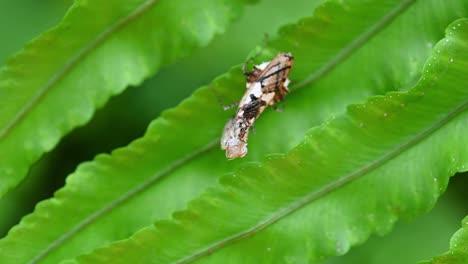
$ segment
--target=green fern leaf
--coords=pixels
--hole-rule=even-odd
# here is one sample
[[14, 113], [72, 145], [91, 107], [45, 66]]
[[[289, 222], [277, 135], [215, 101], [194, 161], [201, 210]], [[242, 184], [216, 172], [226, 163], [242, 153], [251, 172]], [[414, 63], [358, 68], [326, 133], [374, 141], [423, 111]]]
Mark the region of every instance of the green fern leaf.
[[442, 255], [435, 257], [432, 261], [424, 262], [420, 263], [435, 264], [453, 264], [468, 263], [468, 216], [462, 222], [462, 228], [455, 233], [451, 239], [450, 244], [450, 250], [446, 253]]
[[[302, 89], [294, 92], [287, 98], [287, 112], [280, 114], [266, 111], [257, 124], [258, 135], [249, 139], [249, 155], [243, 160], [227, 161], [221, 151], [217, 150], [219, 134], [230, 113], [223, 113], [210, 90], [205, 88], [199, 90], [176, 108], [165, 113], [151, 124], [145, 136], [127, 147], [115, 151], [110, 155], [100, 155], [92, 162], [83, 164], [68, 178], [66, 187], [56, 193], [55, 198], [39, 204], [34, 213], [24, 218], [18, 226], [12, 229], [6, 238], [0, 241], [0, 263], [34, 262], [55, 263], [65, 258], [71, 258], [114, 240], [123, 239], [158, 219], [169, 217], [173, 211], [183, 209], [187, 202], [198, 196], [209, 186], [215, 186], [218, 179], [214, 176], [227, 173], [249, 160], [257, 160], [267, 153], [286, 152], [303, 140], [307, 129], [318, 124], [328, 117], [343, 112], [348, 104], [362, 101], [369, 95], [382, 94], [390, 90], [410, 87], [420, 75], [420, 70], [432, 47], [427, 43], [435, 43], [443, 33], [440, 29], [462, 14], [468, 14], [468, 8], [464, 0], [443, 4], [438, 1], [419, 2], [406, 11], [413, 1], [386, 0], [384, 4], [380, 1], [367, 1], [364, 6], [361, 0], [342, 4], [331, 1], [320, 7], [313, 18], [301, 20], [296, 26], [289, 26], [281, 31], [281, 40], [273, 41], [271, 46], [291, 51], [296, 55], [297, 61], [292, 77], [298, 83], [302, 80], [307, 80]], [[244, 79], [237, 66], [229, 73], [213, 82], [212, 87], [226, 98], [238, 98], [243, 91]], [[388, 57], [384, 61], [376, 55], [386, 49]], [[301, 54], [308, 58], [316, 58], [303, 50], [305, 46], [318, 60], [301, 59]], [[403, 53], [392, 46], [401, 46], [408, 54]], [[428, 26], [423, 29], [419, 28], [422, 21]], [[435, 16], [432, 10], [438, 10], [440, 16]], [[278, 256], [285, 252], [275, 251]], [[372, 78], [368, 77], [371, 68]], [[257, 180], [261, 175], [251, 178]], [[343, 31], [351, 26], [352, 30]]]
[[172, 220], [159, 221], [137, 233], [131, 238], [97, 250], [92, 254], [78, 258], [78, 263], [126, 263], [130, 261], [146, 263], [283, 263], [316, 262], [329, 256], [345, 254], [352, 245], [363, 243], [371, 233], [386, 234], [399, 218], [410, 219], [430, 209], [446, 186], [450, 176], [468, 166], [468, 150], [462, 142], [468, 141], [465, 129], [468, 124], [468, 67], [468, 18], [453, 22], [448, 28], [446, 37], [435, 46], [434, 53], [427, 62], [421, 79], [409, 92], [392, 92], [385, 95], [373, 97], [364, 104], [351, 105], [345, 113], [309, 131], [302, 142], [286, 154], [269, 155], [262, 163], [245, 164], [233, 174], [222, 178], [221, 185], [211, 189], [190, 203], [188, 209], [174, 214]]
[[52, 149], [61, 137], [72, 129], [88, 121], [96, 108], [102, 106], [110, 96], [120, 93], [127, 85], [135, 85], [155, 72], [158, 68], [186, 55], [196, 47], [207, 44], [215, 34], [223, 32], [232, 19], [238, 15], [244, 1], [226, 0], [178, 1], [156, 0], [139, 0], [135, 1], [117, 0], [80, 1], [75, 2], [60, 25], [31, 42], [19, 53], [12, 57], [0, 71], [0, 146], [0, 196], [21, 181], [31, 164], [37, 160], [43, 153]]

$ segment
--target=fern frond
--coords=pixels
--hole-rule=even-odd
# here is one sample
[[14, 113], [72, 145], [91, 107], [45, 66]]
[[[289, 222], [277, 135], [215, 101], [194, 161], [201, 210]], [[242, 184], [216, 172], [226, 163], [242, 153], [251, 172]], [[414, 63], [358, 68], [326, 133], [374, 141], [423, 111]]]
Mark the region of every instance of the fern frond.
[[238, 14], [246, 1], [224, 0], [203, 0], [194, 2], [158, 0], [139, 0], [135, 1], [119, 0], [105, 0], [89, 1], [77, 0], [57, 27], [35, 39], [22, 50], [11, 58], [0, 70], [0, 184], [0, 196], [22, 180], [31, 164], [36, 161], [40, 156], [54, 147], [62, 136], [74, 128], [87, 122], [92, 116], [95, 109], [101, 106], [113, 95], [120, 93], [129, 85], [137, 85], [160, 68], [191, 52], [195, 48], [207, 44], [215, 34], [222, 33]]

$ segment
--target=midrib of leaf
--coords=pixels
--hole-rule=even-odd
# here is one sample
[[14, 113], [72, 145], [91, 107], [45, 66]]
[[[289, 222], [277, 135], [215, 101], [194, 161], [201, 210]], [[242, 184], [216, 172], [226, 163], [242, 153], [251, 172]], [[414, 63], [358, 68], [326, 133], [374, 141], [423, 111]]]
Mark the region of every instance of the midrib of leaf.
[[312, 73], [300, 82], [295, 85], [291, 87], [291, 90], [296, 90], [308, 85], [313, 82], [324, 76], [332, 70], [338, 65], [351, 55], [358, 49], [374, 36], [391, 23], [396, 17], [400, 15], [412, 5], [417, 1], [415, 0], [406, 0], [402, 2], [395, 8], [367, 30], [360, 35], [353, 41], [352, 41], [327, 62], [322, 65], [319, 69]]
[[[219, 137], [215, 140], [195, 150], [184, 158], [177, 160], [171, 165], [164, 170], [156, 174], [140, 185], [130, 190], [100, 210], [91, 215], [53, 242], [33, 259], [30, 263], [36, 263], [42, 259], [59, 246], [99, 218], [108, 213], [118, 206], [145, 190], [161, 178], [177, 169], [186, 163], [194, 159], [203, 153], [219, 145]], [[400, 15], [417, 0], [405, 0], [396, 7], [376, 23], [341, 50], [321, 67], [311, 74], [305, 79], [291, 89], [291, 93], [299, 89], [324, 76], [338, 65], [344, 61], [370, 39], [387, 26], [399, 15]], [[310, 202], [315, 199], [320, 198], [320, 193], [318, 197], [305, 197], [303, 200], [307, 198], [313, 199], [307, 202], [303, 202], [293, 210], [287, 210], [289, 207], [277, 214], [277, 216], [260, 223], [252, 228], [240, 233], [227, 238], [211, 246], [181, 260], [180, 263], [185, 263], [204, 255], [224, 246], [224, 243], [228, 243], [236, 241], [255, 233]], [[117, 30], [132, 20], [159, 0], [149, 0], [141, 6], [132, 14], [110, 27], [109, 30], [105, 31], [94, 41], [95, 45], [87, 47], [83, 50], [88, 52], [99, 44], [98, 40], [102, 42], [108, 35]], [[322, 188], [325, 192], [329, 188], [335, 189], [352, 180], [352, 178], [345, 182], [336, 182]], [[80, 52], [81, 56], [72, 61], [78, 60], [86, 55], [86, 52]], [[69, 70], [75, 65], [71, 65], [63, 70]]]
[[398, 145], [370, 163], [328, 184], [317, 190], [312, 192], [288, 206], [278, 211], [268, 218], [259, 222], [250, 228], [221, 240], [174, 262], [179, 264], [191, 262], [203, 256], [208, 255], [228, 245], [253, 235], [266, 228], [281, 219], [314, 201], [351, 182], [363, 176], [394, 158], [431, 135], [437, 130], [452, 120], [468, 108], [468, 101], [457, 107], [443, 118], [437, 121], [427, 129], [416, 135], [404, 143]]
[[15, 126], [19, 124], [24, 117], [38, 104], [53, 87], [84, 58], [110, 36], [138, 17], [160, 0], [148, 0], [141, 5], [128, 15], [110, 26], [104, 30], [92, 41], [82, 49], [70, 60], [65, 64], [63, 68], [54, 75], [45, 86], [41, 88], [37, 94], [28, 102], [25, 105], [17, 114], [0, 132], [0, 140], [4, 139]]
[[139, 185], [124, 194], [93, 214], [86, 218], [77, 225], [54, 241], [46, 248], [33, 258], [30, 263], [36, 263], [42, 259], [59, 246], [102, 216], [108, 213], [118, 206], [145, 190], [158, 180], [174, 171], [195, 158], [219, 145], [219, 137], [217, 139], [180, 159], [176, 160], [170, 165], [161, 171], [155, 174]]

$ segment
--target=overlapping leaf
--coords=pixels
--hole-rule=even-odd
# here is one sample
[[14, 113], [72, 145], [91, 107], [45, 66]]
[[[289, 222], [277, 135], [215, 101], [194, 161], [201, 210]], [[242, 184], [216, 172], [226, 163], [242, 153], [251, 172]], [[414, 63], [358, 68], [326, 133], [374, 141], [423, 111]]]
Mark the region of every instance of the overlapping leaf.
[[365, 103], [350, 106], [347, 112], [307, 132], [303, 141], [286, 154], [269, 155], [261, 162], [244, 165], [234, 173], [221, 179], [221, 185], [211, 189], [190, 203], [188, 209], [174, 214], [171, 220], [161, 221], [137, 233], [130, 239], [115, 243], [92, 254], [78, 258], [78, 263], [125, 263], [132, 261], [147, 263], [294, 263], [315, 262], [328, 256], [345, 254], [351, 246], [364, 242], [371, 233], [386, 234], [399, 218], [410, 219], [431, 208], [440, 194], [445, 188], [449, 177], [468, 164], [468, 149], [458, 142], [467, 142], [468, 138], [465, 129], [468, 124], [468, 45], [468, 19], [457, 20], [447, 28], [447, 37], [437, 44], [425, 67], [421, 80], [409, 92], [392, 92], [382, 96], [373, 97]]
[[187, 54], [197, 46], [206, 45], [215, 34], [223, 32], [232, 19], [237, 16], [245, 1], [223, 0], [204, 0], [195, 2], [159, 0], [114, 0], [80, 1], [75, 2], [64, 19], [58, 27], [42, 35], [29, 44], [19, 53], [12, 57], [0, 71], [0, 196], [22, 179], [32, 163], [56, 144], [61, 137], [75, 127], [88, 121], [96, 108], [104, 104], [109, 97], [120, 92], [129, 85], [137, 84], [161, 67]]
[[457, 231], [453, 236], [450, 242], [450, 250], [446, 253], [442, 255], [436, 257], [432, 260], [424, 263], [439, 264], [451, 264], [468, 263], [468, 216], [462, 222], [462, 228]]
[[[316, 125], [330, 115], [342, 112], [349, 103], [363, 101], [368, 95], [379, 94], [395, 89], [407, 89], [419, 76], [422, 65], [435, 42], [442, 37], [444, 27], [452, 20], [467, 12], [468, 8], [463, 0], [444, 4], [437, 1], [419, 2], [404, 12], [413, 1], [355, 1], [338, 4], [334, 1], [328, 2], [317, 10], [313, 18], [304, 19], [295, 26], [287, 27], [281, 31], [281, 40], [271, 42], [272, 47], [293, 52], [297, 62], [292, 75], [293, 81], [308, 80], [308, 87], [292, 93], [287, 99], [286, 112], [281, 114], [266, 112], [257, 123], [257, 136], [252, 136], [249, 141], [249, 153], [246, 159], [228, 162], [221, 151], [215, 149], [221, 129], [230, 114], [221, 112], [212, 93], [208, 88], [200, 89], [190, 98], [152, 123], [145, 136], [128, 147], [116, 151], [111, 155], [100, 155], [93, 162], [82, 165], [68, 180], [65, 188], [59, 191], [54, 199], [41, 203], [33, 214], [25, 218], [0, 244], [0, 261], [7, 263], [42, 260], [47, 264], [88, 251], [104, 243], [127, 237], [137, 230], [152, 223], [159, 218], [167, 218], [175, 210], [182, 209], [188, 201], [199, 195], [205, 188], [216, 183], [218, 175], [234, 171], [239, 164], [249, 160], [257, 160], [266, 153], [285, 152], [302, 140], [308, 128]], [[215, 81], [211, 86], [226, 98], [238, 98], [241, 94], [244, 80], [237, 66], [230, 73]], [[252, 208], [245, 208], [245, 213], [234, 218], [241, 220]], [[280, 250], [275, 250], [277, 255], [289, 256]], [[26, 240], [35, 246], [23, 246]], [[386, 50], [384, 60], [380, 55], [382, 50]], [[423, 29], [419, 28], [421, 23], [429, 25]], [[437, 6], [439, 16], [433, 16]], [[270, 49], [263, 57], [273, 54]], [[258, 248], [252, 247], [251, 251], [260, 252]], [[291, 250], [292, 258], [297, 255]], [[13, 256], [7, 252], [16, 252]]]

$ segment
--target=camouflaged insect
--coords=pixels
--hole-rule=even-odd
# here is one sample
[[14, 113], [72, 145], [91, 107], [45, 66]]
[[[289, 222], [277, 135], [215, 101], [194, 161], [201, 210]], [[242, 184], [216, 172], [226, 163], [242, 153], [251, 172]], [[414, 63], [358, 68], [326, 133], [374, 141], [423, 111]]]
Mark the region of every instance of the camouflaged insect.
[[284, 100], [285, 95], [288, 93], [288, 85], [291, 81], [287, 78], [294, 63], [294, 59], [291, 53], [279, 53], [272, 61], [263, 63], [254, 67], [252, 72], [246, 73], [247, 79], [246, 85], [247, 89], [239, 104], [236, 115], [228, 121], [224, 128], [223, 134], [221, 140], [221, 148], [226, 151], [226, 158], [231, 159], [239, 157], [244, 157], [247, 153], [247, 142], [249, 129], [253, 126], [254, 122], [267, 107]]

